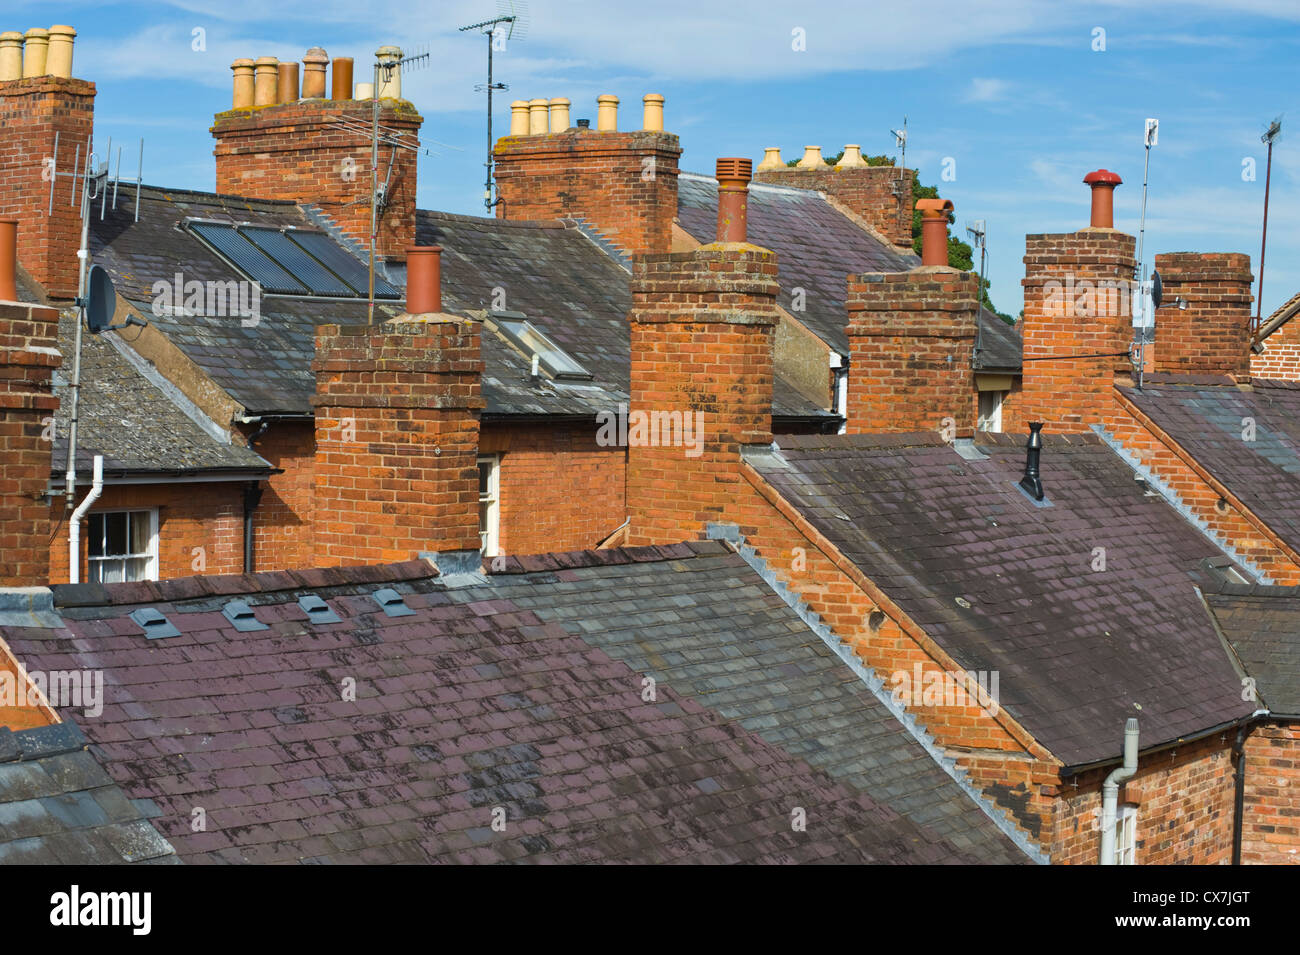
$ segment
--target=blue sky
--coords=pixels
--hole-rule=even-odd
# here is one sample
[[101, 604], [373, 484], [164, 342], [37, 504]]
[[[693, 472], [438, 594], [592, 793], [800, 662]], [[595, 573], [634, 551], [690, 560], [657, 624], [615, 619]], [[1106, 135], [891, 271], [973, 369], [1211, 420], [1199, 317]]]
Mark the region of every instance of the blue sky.
[[[1269, 244], [1263, 297], [1265, 315], [1300, 288], [1300, 7], [1298, 0], [1053, 2], [1035, 0], [857, 3], [751, 0], [742, 7], [682, 0], [635, 3], [618, 0], [530, 1], [527, 32], [496, 57], [497, 78], [512, 88], [498, 100], [497, 129], [507, 127], [509, 99], [569, 96], [576, 118], [595, 115], [595, 95], [611, 92], [622, 98], [624, 127], [639, 126], [640, 96], [649, 91], [666, 95], [666, 128], [682, 136], [684, 169], [709, 172], [717, 155], [762, 156], [763, 146], [780, 146], [790, 159], [812, 142], [832, 154], [849, 142], [870, 153], [894, 152], [890, 129], [909, 117], [908, 163], [956, 204], [959, 227], [978, 217], [988, 222], [992, 295], [1001, 310], [1018, 313], [1025, 233], [1074, 230], [1088, 223], [1087, 171], [1104, 166], [1124, 176], [1116, 197], [1117, 227], [1136, 233], [1141, 195], [1144, 119], [1160, 118], [1160, 141], [1152, 153], [1145, 259], [1160, 251], [1243, 251], [1257, 270], [1264, 189], [1264, 151], [1259, 138], [1269, 120], [1284, 113], [1282, 138], [1274, 151]], [[484, 120], [485, 39], [455, 28], [497, 14], [498, 0], [420, 3], [385, 0], [160, 0], [150, 2], [6, 0], [3, 30], [70, 22], [79, 31], [73, 74], [97, 82], [96, 136], [131, 142], [146, 137], [145, 181], [175, 187], [213, 189], [211, 115], [230, 106], [230, 60], [243, 55], [297, 59], [314, 44], [364, 64], [383, 43], [429, 49], [432, 65], [404, 77], [404, 93], [426, 118], [423, 133], [435, 154], [420, 158], [420, 207], [481, 215]], [[806, 49], [792, 49], [795, 29], [805, 32]], [[1244, 162], [1254, 159], [1255, 179], [1243, 178]], [[945, 157], [956, 179], [940, 180]]]

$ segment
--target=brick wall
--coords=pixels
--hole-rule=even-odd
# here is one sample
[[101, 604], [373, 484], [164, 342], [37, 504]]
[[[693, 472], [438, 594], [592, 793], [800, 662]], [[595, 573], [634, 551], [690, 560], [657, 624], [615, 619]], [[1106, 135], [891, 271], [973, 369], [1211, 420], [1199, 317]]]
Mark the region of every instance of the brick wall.
[[1296, 783], [1300, 770], [1300, 725], [1293, 724], [1267, 724], [1256, 727], [1246, 741], [1246, 782], [1243, 807], [1242, 860], [1243, 864], [1294, 864], [1300, 860], [1300, 786]]
[[974, 433], [978, 415], [977, 393], [971, 364], [977, 325], [978, 276], [942, 266], [915, 269], [904, 273], [868, 273], [848, 276], [847, 310], [850, 347], [847, 430], [852, 433], [947, 431], [951, 424], [952, 437], [969, 437]]
[[[53, 160], [56, 171], [71, 173], [79, 147], [82, 167], [93, 127], [95, 84], [79, 80], [43, 76], [0, 83], [0, 178], [0, 216], [17, 216], [19, 261], [52, 298], [67, 299], [76, 296], [79, 270], [80, 216], [79, 203], [69, 204], [73, 189], [70, 179], [60, 177], [55, 184], [53, 208], [51, 213], [48, 161]], [[58, 136], [58, 156], [54, 155], [56, 132]]]
[[1165, 303], [1171, 303], [1178, 297], [1188, 302], [1186, 310], [1168, 305], [1157, 310], [1153, 369], [1160, 372], [1250, 375], [1251, 305], [1253, 301], [1249, 255], [1237, 253], [1197, 253], [1182, 252], [1156, 255], [1155, 264], [1162, 280]]
[[478, 450], [482, 363], [480, 325], [446, 316], [427, 319], [404, 318], [372, 327], [324, 325], [318, 328], [313, 369], [316, 375], [315, 564], [322, 566], [392, 562], [414, 558], [424, 551], [478, 550]]
[[593, 548], [627, 519], [625, 447], [598, 446], [593, 422], [557, 423], [531, 422], [524, 424], [484, 423], [480, 436], [480, 452], [500, 454], [499, 489], [499, 546], [501, 554], [531, 554]]
[[[314, 563], [313, 526], [315, 507], [315, 436], [313, 422], [272, 421], [265, 432], [251, 444], [253, 449], [283, 473], [275, 474], [262, 483], [263, 493], [254, 514], [254, 568], [259, 571], [309, 567]], [[246, 439], [255, 431], [256, 426], [242, 426]]]
[[51, 387], [53, 373], [62, 361], [56, 347], [58, 314], [54, 309], [0, 302], [0, 586], [38, 586], [46, 584], [49, 574], [50, 506], [44, 497], [51, 472], [52, 424], [59, 402]]
[[889, 166], [852, 167], [844, 168], [826, 166], [821, 169], [789, 167], [755, 170], [754, 181], [821, 191], [833, 196], [884, 235], [898, 248], [910, 252], [913, 247], [912, 171]]
[[1285, 323], [1262, 342], [1264, 351], [1260, 354], [1252, 354], [1250, 364], [1250, 374], [1256, 378], [1300, 381], [1300, 316]]
[[671, 247], [671, 225], [677, 213], [678, 158], [682, 152], [677, 135], [656, 131], [605, 132], [575, 129], [560, 134], [502, 137], [495, 147], [498, 218], [528, 220], [563, 217], [583, 219], [626, 253], [667, 253]]
[[[678, 542], [699, 537], [705, 522], [721, 519], [732, 509], [739, 486], [740, 445], [771, 443], [771, 421], [773, 329], [780, 317], [774, 300], [778, 290], [776, 254], [745, 244], [715, 243], [692, 251], [640, 257], [634, 261], [631, 312], [631, 388], [627, 496], [633, 514], [628, 536], [631, 544]], [[689, 422], [702, 439], [697, 450], [663, 432], [665, 415], [675, 415], [683, 427]], [[659, 431], [646, 430], [650, 443], [633, 439], [630, 416], [658, 414]]]
[[1129, 293], [1134, 269], [1134, 237], [1112, 229], [1088, 228], [1069, 234], [1026, 235], [1024, 294], [1024, 361], [1020, 413], [1029, 420], [1043, 420], [1046, 433], [1087, 432], [1091, 424], [1099, 422], [1110, 405], [1114, 374], [1132, 371], [1127, 357], [1095, 357], [1127, 352], [1132, 339]]
[[[368, 248], [370, 228], [370, 138], [368, 132], [342, 128], [340, 121], [369, 130], [372, 122], [371, 101], [303, 100], [274, 106], [234, 109], [216, 115], [211, 131], [216, 140], [216, 191], [228, 194], [314, 203], [330, 216], [347, 235]], [[404, 259], [406, 248], [414, 244], [417, 171], [416, 152], [381, 144], [379, 151], [379, 184], [389, 177], [388, 202], [380, 221], [377, 255]], [[423, 121], [406, 101], [384, 100], [379, 119], [382, 127], [402, 133], [406, 142], [415, 142]]]
[[[158, 575], [163, 579], [209, 574], [243, 573], [243, 484], [221, 482], [107, 486], [89, 513], [123, 510], [158, 509]], [[58, 497], [47, 513], [53, 536], [46, 534], [51, 583], [68, 583], [68, 521], [71, 515], [64, 508], [63, 497]], [[88, 580], [88, 522], [83, 522], [81, 533], [81, 580]], [[85, 491], [83, 487], [77, 501], [84, 499]]]

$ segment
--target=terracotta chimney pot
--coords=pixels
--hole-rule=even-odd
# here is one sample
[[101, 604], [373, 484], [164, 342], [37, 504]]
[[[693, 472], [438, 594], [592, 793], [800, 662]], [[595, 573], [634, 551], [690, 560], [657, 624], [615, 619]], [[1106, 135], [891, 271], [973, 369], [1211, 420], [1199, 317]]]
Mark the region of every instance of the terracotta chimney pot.
[[73, 27], [66, 25], [53, 25], [49, 31], [46, 71], [48, 75], [66, 79], [72, 77], [73, 52], [74, 40], [77, 31]]
[[570, 99], [562, 97], [556, 97], [549, 100], [550, 112], [550, 133], [564, 133], [570, 126]]
[[612, 132], [617, 131], [617, 117], [619, 98], [611, 94], [603, 94], [597, 97], [598, 110], [597, 115], [597, 130], [601, 132]]
[[948, 214], [955, 208], [950, 200], [936, 198], [918, 200], [916, 206], [922, 217], [922, 266], [948, 266]]
[[864, 168], [868, 166], [862, 155], [858, 144], [849, 144], [844, 147], [844, 152], [840, 159], [836, 164], [836, 168]]
[[643, 98], [643, 130], [650, 131], [664, 131], [664, 115], [663, 111], [665, 98], [662, 94], [646, 94]]
[[511, 115], [510, 136], [525, 136], [529, 134], [529, 102], [524, 100], [516, 100], [511, 103]]
[[824, 168], [827, 166], [821, 154], [821, 147], [818, 145], [806, 145], [804, 154], [797, 164], [797, 168]]
[[326, 95], [326, 73], [329, 61], [329, 57], [325, 50], [319, 47], [314, 47], [307, 50], [302, 59], [303, 67], [301, 98], [306, 99], [323, 99]]
[[254, 61], [246, 57], [234, 60], [231, 66], [233, 74], [233, 85], [232, 108], [238, 109], [252, 107], [255, 101], [254, 86]]
[[0, 34], [0, 82], [7, 82], [23, 78], [23, 35], [16, 31], [7, 31]]
[[352, 95], [354, 62], [352, 57], [336, 57], [333, 61], [333, 66], [331, 78], [331, 100], [350, 100]]
[[530, 101], [529, 106], [529, 135], [543, 135], [548, 132], [549, 124], [549, 101], [544, 98], [537, 98]]
[[765, 147], [764, 152], [764, 156], [758, 167], [759, 171], [770, 169], [778, 169], [785, 168], [784, 163], [781, 158], [781, 152], [779, 147]]
[[1100, 169], [1085, 175], [1083, 182], [1091, 187], [1091, 209], [1090, 228], [1113, 229], [1113, 199], [1114, 189], [1123, 182], [1118, 174], [1105, 169]]
[[278, 60], [274, 57], [260, 57], [255, 60], [254, 95], [254, 106], [261, 107], [275, 105], [278, 88]]
[[442, 312], [440, 281], [440, 246], [411, 246], [406, 249], [407, 261], [406, 312], [412, 315]]
[[714, 171], [718, 182], [718, 215], [716, 236], [718, 242], [743, 243], [747, 238], [747, 203], [748, 187], [752, 177], [752, 161], [747, 158], [732, 157], [717, 159]]
[[49, 34], [47, 30], [40, 28], [33, 28], [26, 31], [23, 64], [23, 78], [31, 78], [45, 75], [48, 50]]
[[17, 241], [18, 220], [14, 218], [2, 218], [0, 222], [0, 301], [17, 301], [16, 281]]
[[296, 102], [299, 97], [299, 64], [295, 62], [281, 62], [277, 64], [278, 76], [276, 102], [281, 103], [289, 103]]

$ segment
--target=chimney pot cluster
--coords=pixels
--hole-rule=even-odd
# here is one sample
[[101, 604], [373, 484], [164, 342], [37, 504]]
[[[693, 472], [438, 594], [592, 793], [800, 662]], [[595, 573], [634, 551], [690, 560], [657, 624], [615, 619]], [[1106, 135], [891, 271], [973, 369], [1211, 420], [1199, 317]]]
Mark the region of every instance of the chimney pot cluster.
[[66, 25], [54, 25], [48, 29], [32, 28], [23, 33], [12, 31], [0, 32], [0, 82], [44, 76], [70, 79], [72, 74], [73, 48], [76, 30]]
[[[510, 136], [534, 136], [567, 132], [571, 128], [590, 129], [590, 120], [582, 120], [572, 123], [570, 116], [571, 101], [563, 96], [549, 99], [515, 100], [511, 104]], [[643, 131], [664, 131], [664, 96], [660, 94], [646, 94], [643, 98]], [[619, 98], [611, 93], [597, 96], [597, 130], [601, 132], [616, 132]]]
[[[374, 83], [357, 83], [355, 97], [353, 93], [354, 60], [350, 57], [333, 57], [331, 81], [327, 84], [326, 74], [331, 65], [331, 59], [324, 49], [313, 46], [302, 57], [301, 86], [299, 63], [290, 61], [280, 62], [275, 57], [241, 58], [232, 61], [233, 85], [232, 108], [239, 109], [277, 105], [312, 99], [324, 100], [328, 94], [331, 101], [372, 100], [375, 96]], [[394, 70], [391, 78], [381, 85], [380, 98], [401, 98], [400, 70]], [[4, 79], [7, 48], [4, 38], [0, 34], [0, 79]], [[397, 47], [385, 46], [376, 53], [376, 57], [395, 56], [401, 59], [401, 51]], [[56, 30], [72, 28], [51, 28], [51, 38]], [[70, 69], [70, 39], [67, 57]]]

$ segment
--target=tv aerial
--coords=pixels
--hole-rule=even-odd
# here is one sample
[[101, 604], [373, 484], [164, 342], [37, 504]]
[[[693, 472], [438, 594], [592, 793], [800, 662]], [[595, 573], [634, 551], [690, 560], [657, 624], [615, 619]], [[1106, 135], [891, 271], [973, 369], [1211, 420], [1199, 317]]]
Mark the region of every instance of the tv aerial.
[[905, 116], [901, 129], [891, 129], [890, 133], [894, 136], [896, 148], [900, 149], [899, 167], [902, 173], [894, 180], [893, 190], [901, 205], [904, 192], [903, 183], [907, 176], [905, 155], [908, 136], [907, 117]]
[[487, 71], [487, 83], [475, 85], [475, 92], [487, 92], [487, 145], [485, 186], [483, 195], [485, 207], [489, 213], [496, 203], [492, 196], [494, 167], [492, 126], [493, 118], [492, 107], [493, 93], [499, 91], [504, 92], [510, 88], [507, 84], [494, 82], [493, 65], [494, 52], [499, 48], [505, 50], [507, 41], [514, 39], [522, 39], [526, 36], [528, 21], [525, 4], [520, 0], [498, 0], [499, 16], [459, 28], [459, 32], [478, 30], [483, 32], [488, 42]]
[[1257, 309], [1255, 324], [1257, 331], [1262, 325], [1262, 291], [1267, 232], [1269, 197], [1271, 178], [1271, 160], [1274, 143], [1280, 135], [1282, 118], [1279, 114], [1269, 125], [1260, 140], [1267, 146], [1266, 178], [1259, 275], [1256, 287], [1256, 301]]

